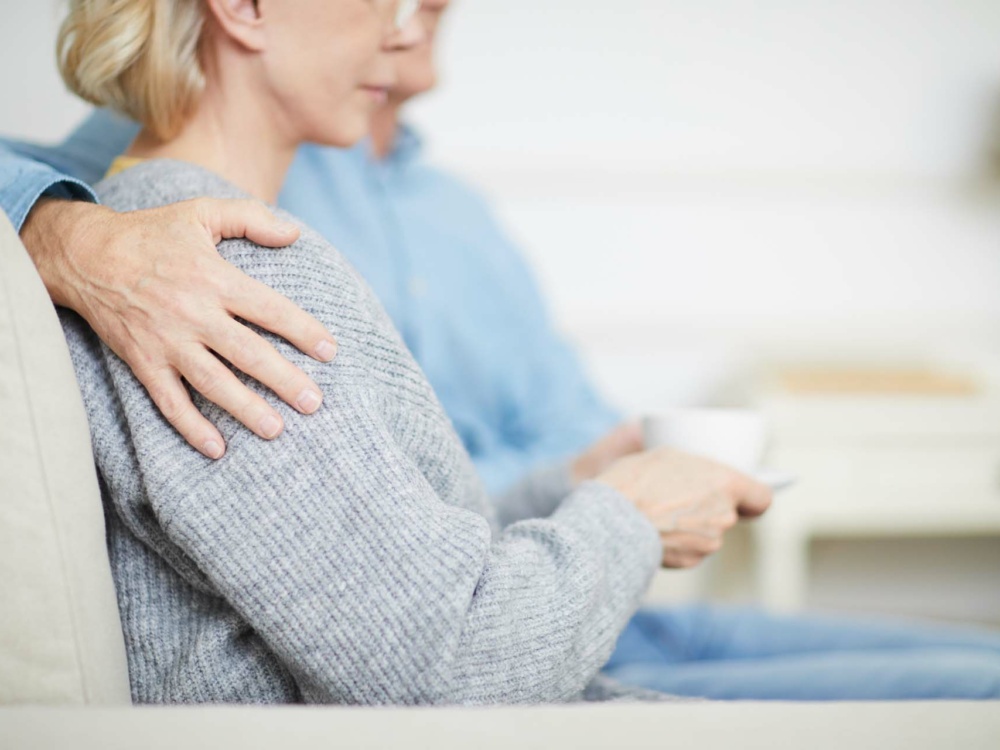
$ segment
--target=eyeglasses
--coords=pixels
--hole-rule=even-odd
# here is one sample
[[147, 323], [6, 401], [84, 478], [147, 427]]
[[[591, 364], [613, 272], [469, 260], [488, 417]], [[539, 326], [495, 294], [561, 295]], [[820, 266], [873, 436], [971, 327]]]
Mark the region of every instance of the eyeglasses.
[[421, 0], [396, 0], [396, 9], [394, 19], [394, 25], [397, 30], [402, 30], [406, 25], [414, 16], [421, 6]]

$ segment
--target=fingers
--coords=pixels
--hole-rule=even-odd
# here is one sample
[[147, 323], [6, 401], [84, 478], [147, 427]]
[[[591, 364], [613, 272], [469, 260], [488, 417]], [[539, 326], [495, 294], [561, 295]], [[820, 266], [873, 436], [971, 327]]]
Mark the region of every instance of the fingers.
[[721, 538], [711, 539], [701, 535], [686, 533], [673, 533], [660, 536], [663, 544], [663, 553], [662, 562], [664, 567], [675, 568], [688, 568], [696, 566], [706, 557], [720, 550], [723, 542]]
[[165, 368], [158, 373], [145, 377], [136, 373], [160, 412], [191, 446], [207, 457], [213, 459], [220, 459], [225, 453], [225, 442], [218, 430], [195, 407], [177, 372], [171, 368]]
[[744, 518], [755, 518], [761, 516], [770, 508], [773, 498], [773, 492], [770, 487], [745, 475], [738, 475], [736, 491], [738, 500], [737, 509], [740, 516]]
[[290, 342], [304, 353], [320, 361], [329, 362], [336, 356], [336, 341], [320, 322], [302, 310], [287, 298], [260, 282], [240, 274], [240, 278], [226, 301], [230, 312], [263, 328]]
[[294, 242], [298, 237], [300, 232], [297, 226], [288, 222], [281, 221], [261, 202], [250, 200], [226, 200], [205, 198], [197, 200], [195, 204], [199, 217], [212, 236], [215, 244], [226, 238], [237, 238], [244, 237], [260, 245], [268, 247], [284, 247]]
[[624, 423], [612, 430], [590, 447], [573, 462], [572, 469], [574, 481], [578, 482], [595, 477], [617, 461], [643, 450], [643, 440], [641, 428], [637, 423]]
[[723, 547], [725, 533], [739, 522], [737, 513], [723, 495], [718, 494], [715, 501], [704, 504], [693, 513], [678, 512], [666, 525], [657, 525], [664, 551], [663, 564], [667, 567], [683, 568], [692, 567], [700, 563], [703, 558], [715, 553]]
[[322, 398], [319, 387], [303, 372], [288, 361], [268, 342], [245, 326], [229, 319], [224, 327], [228, 330], [219, 333], [209, 344], [210, 348], [228, 361], [234, 366], [272, 390], [288, 404], [302, 413], [311, 414], [319, 408]]
[[265, 400], [246, 386], [206, 348], [198, 347], [184, 354], [180, 373], [197, 392], [223, 409], [260, 437], [270, 440], [278, 436], [284, 428], [282, 417]]
[[641, 424], [637, 422], [627, 422], [618, 426], [611, 434], [613, 440], [614, 456], [618, 457], [633, 454], [644, 450], [645, 446], [643, 433]]

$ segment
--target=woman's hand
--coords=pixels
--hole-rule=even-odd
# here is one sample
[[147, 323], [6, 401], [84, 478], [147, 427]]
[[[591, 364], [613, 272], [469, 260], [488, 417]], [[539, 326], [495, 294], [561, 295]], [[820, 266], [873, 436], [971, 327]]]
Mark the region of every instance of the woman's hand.
[[596, 479], [613, 487], [633, 502], [659, 531], [663, 545], [663, 566], [675, 568], [695, 567], [705, 557], [721, 549], [724, 533], [734, 526], [740, 517], [755, 517], [764, 513], [771, 504], [772, 494], [770, 488], [741, 473], [707, 459], [664, 448], [623, 458]]
[[641, 426], [637, 423], [623, 423], [614, 429], [592, 445], [575, 459], [571, 466], [571, 475], [575, 484], [597, 476], [619, 459], [643, 450], [644, 442]]
[[44, 199], [31, 211], [20, 234], [54, 302], [80, 314], [108, 346], [128, 364], [165, 417], [192, 446], [210, 458], [221, 458], [226, 448], [220, 432], [195, 408], [181, 378], [208, 399], [219, 405], [259, 436], [271, 440], [284, 429], [280, 415], [266, 401], [242, 384], [216, 355], [262, 383], [303, 414], [318, 410], [323, 396], [313, 381], [279, 354], [267, 341], [233, 318], [239, 317], [277, 334], [319, 361], [331, 361], [337, 344], [321, 324], [271, 288], [253, 280], [222, 259], [215, 246], [224, 238], [244, 237], [267, 247], [284, 247], [298, 239], [296, 226], [279, 222], [261, 202], [199, 199], [151, 210], [121, 213], [89, 203]]

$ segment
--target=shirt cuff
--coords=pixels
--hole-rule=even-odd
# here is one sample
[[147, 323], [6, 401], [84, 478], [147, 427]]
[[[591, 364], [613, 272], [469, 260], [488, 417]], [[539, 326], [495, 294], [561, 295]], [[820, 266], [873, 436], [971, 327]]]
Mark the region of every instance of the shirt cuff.
[[21, 230], [28, 215], [40, 198], [49, 196], [63, 199], [99, 202], [91, 188], [83, 182], [63, 174], [43, 164], [19, 157], [0, 157], [0, 206], [7, 215], [17, 232]]

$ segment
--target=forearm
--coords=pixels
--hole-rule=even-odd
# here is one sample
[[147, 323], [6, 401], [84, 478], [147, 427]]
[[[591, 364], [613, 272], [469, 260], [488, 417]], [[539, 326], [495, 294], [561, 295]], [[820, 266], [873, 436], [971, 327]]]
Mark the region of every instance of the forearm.
[[[626, 500], [601, 485], [586, 485], [549, 519], [513, 524], [494, 543], [484, 519], [466, 511], [442, 507], [438, 500], [420, 510], [410, 504], [414, 488], [383, 487], [385, 503], [367, 502], [363, 509], [344, 494], [321, 501], [334, 507], [332, 519], [282, 492], [251, 496], [243, 485], [222, 490], [244, 507], [208, 520], [199, 512], [220, 498], [196, 497], [184, 512], [171, 516], [172, 531], [212, 581], [298, 678], [304, 698], [310, 702], [368, 704], [504, 703], [560, 701], [578, 695], [606, 662], [622, 629], [636, 609], [660, 558], [657, 534]], [[287, 506], [279, 523], [263, 509], [280, 502]], [[185, 517], [197, 507], [198, 520]]]
[[20, 230], [21, 238], [54, 304], [81, 312], [80, 296], [93, 282], [92, 275], [85, 270], [86, 258], [79, 255], [80, 249], [92, 246], [98, 239], [94, 234], [102, 219], [112, 212], [107, 208], [83, 201], [62, 199], [44, 196], [37, 201]]
[[611, 654], [616, 639], [637, 606], [660, 559], [659, 540], [651, 525], [618, 492], [596, 482], [583, 485], [549, 518], [513, 524], [494, 540], [485, 517], [448, 503], [396, 447], [389, 431], [368, 407], [354, 408], [350, 384], [332, 381], [325, 386], [338, 392], [337, 404], [307, 420], [287, 410], [288, 429], [280, 444], [263, 446], [251, 437], [230, 439], [230, 451], [209, 477], [176, 465], [172, 471], [187, 481], [172, 492], [180, 505], [162, 506], [162, 498], [151, 498], [169, 520], [171, 536], [296, 676], [306, 701], [372, 704], [536, 702], [565, 700], [581, 692]]
[[607, 486], [587, 482], [562, 503], [550, 518], [521, 522], [508, 527], [481, 576], [463, 637], [465, 648], [457, 653], [452, 700], [463, 703], [474, 689], [475, 702], [492, 702], [494, 695], [506, 702], [560, 701], [578, 695], [609, 658], [618, 637], [637, 608], [660, 561], [660, 544], [655, 530], [626, 499]]
[[22, 241], [55, 304], [77, 310], [81, 285], [88, 283], [75, 265], [74, 249], [86, 246], [87, 234], [93, 230], [93, 221], [109, 210], [95, 205], [97, 199], [90, 187], [80, 180], [22, 152], [17, 152], [14, 144], [0, 142], [0, 205], [18, 231]]

